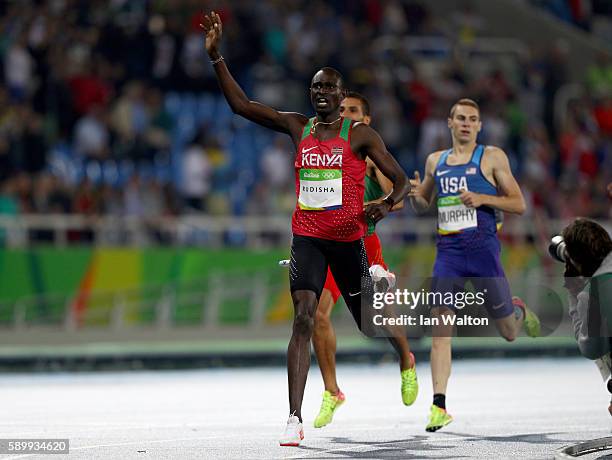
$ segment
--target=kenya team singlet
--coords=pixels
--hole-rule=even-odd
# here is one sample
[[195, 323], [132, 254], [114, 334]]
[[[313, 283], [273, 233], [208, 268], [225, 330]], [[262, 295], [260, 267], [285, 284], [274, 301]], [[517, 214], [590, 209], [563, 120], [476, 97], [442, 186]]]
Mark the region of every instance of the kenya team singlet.
[[346, 242], [358, 240], [364, 236], [366, 228], [365, 216], [363, 211], [364, 185], [366, 162], [358, 158], [351, 149], [350, 140], [352, 121], [343, 117], [340, 131], [337, 137], [323, 141], [318, 140], [310, 133], [315, 119], [311, 118], [305, 126], [296, 154], [295, 171], [297, 204], [292, 219], [292, 234]]

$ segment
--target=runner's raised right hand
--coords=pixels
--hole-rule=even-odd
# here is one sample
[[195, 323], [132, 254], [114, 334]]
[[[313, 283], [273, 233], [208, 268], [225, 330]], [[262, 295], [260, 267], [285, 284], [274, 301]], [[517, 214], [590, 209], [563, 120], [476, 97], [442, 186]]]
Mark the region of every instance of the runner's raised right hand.
[[213, 11], [209, 14], [204, 14], [200, 25], [203, 29], [205, 33], [205, 45], [208, 55], [212, 58], [216, 58], [218, 55], [218, 45], [222, 36], [222, 23], [219, 15]]

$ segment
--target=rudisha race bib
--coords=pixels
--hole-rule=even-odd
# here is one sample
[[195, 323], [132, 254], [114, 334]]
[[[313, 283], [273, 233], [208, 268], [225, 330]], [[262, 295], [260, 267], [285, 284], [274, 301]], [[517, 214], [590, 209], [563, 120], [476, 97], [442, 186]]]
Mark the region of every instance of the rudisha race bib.
[[341, 208], [342, 204], [342, 169], [308, 169], [302, 168], [299, 172], [299, 176], [300, 180], [299, 185], [299, 193], [298, 202], [300, 209], [318, 211], [322, 211]]
[[459, 196], [439, 197], [437, 201], [438, 215], [438, 230], [441, 234], [459, 232], [466, 229], [478, 227], [476, 208], [471, 208], [464, 205]]

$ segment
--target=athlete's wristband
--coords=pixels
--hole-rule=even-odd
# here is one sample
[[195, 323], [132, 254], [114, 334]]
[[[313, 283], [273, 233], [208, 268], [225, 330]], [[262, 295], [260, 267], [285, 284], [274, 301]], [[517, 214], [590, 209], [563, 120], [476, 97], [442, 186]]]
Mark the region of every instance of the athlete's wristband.
[[395, 204], [394, 200], [390, 197], [392, 196], [389, 196], [384, 199], [383, 198], [383, 202], [389, 205], [389, 210], [391, 210]]
[[211, 63], [213, 66], [219, 63], [224, 60], [224, 57], [220, 55], [217, 59], [213, 60], [211, 60]]

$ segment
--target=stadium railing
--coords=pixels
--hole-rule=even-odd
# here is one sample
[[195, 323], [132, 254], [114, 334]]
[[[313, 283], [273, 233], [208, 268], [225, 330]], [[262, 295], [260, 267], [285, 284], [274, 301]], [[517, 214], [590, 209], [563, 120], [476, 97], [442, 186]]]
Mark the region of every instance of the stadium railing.
[[[198, 242], [195, 252], [210, 253], [206, 275], [164, 281], [153, 284], [144, 283], [132, 288], [83, 290], [81, 285], [67, 293], [41, 292], [10, 299], [0, 298], [0, 355], [35, 354], [55, 350], [87, 351], [112, 353], [135, 347], [144, 352], [156, 350], [238, 350], [284, 350], [292, 316], [291, 300], [288, 291], [286, 270], [277, 265], [278, 258], [285, 258], [290, 237], [290, 227], [287, 216], [256, 218], [187, 216], [160, 220], [153, 225], [138, 219], [90, 218], [79, 216], [3, 216], [0, 220], [0, 231], [14, 247], [0, 252], [18, 252], [24, 257], [18, 264], [39, 264], [49, 272], [48, 259], [35, 261], [38, 249], [30, 245], [28, 235], [44, 229], [54, 234], [58, 252], [72, 252], [70, 235], [82, 231], [93, 235], [87, 251], [95, 244], [101, 252], [116, 247], [118, 240], [130, 246], [122, 249], [139, 254], [139, 243], [154, 244], [147, 231], [162, 228], [175, 238], [171, 252], [181, 251], [181, 243], [188, 245]], [[563, 266], [547, 260], [545, 236], [536, 226], [536, 219], [508, 219], [504, 224], [502, 235], [508, 265], [507, 272], [512, 288], [531, 306], [538, 306], [543, 296], [564, 292], [559, 277]], [[415, 280], [429, 276], [434, 250], [433, 246], [435, 222], [430, 218], [393, 218], [381, 224], [378, 230], [392, 265], [402, 276]], [[339, 337], [352, 337], [356, 348], [364, 344], [346, 308], [340, 306], [332, 313]], [[209, 261], [233, 251], [224, 249], [228, 241], [240, 242], [239, 261], [250, 254], [259, 259], [259, 264], [226, 264], [223, 268]], [[550, 337], [551, 350], [561, 346], [573, 350], [572, 334], [569, 328], [562, 336]], [[546, 292], [538, 290], [552, 271], [559, 285]], [[567, 222], [550, 220], [545, 228], [558, 232]], [[477, 347], [502, 346], [497, 338], [477, 343]], [[17, 269], [10, 266], [17, 259], [4, 256], [1, 260], [5, 270]], [[108, 233], [126, 232], [125, 238], [109, 238]], [[241, 239], [227, 239], [232, 232], [243, 234]], [[9, 295], [14, 289], [7, 289], [7, 277], [2, 284]], [[155, 259], [142, 257], [143, 264]], [[63, 275], [57, 273], [51, 277], [55, 280]], [[611, 229], [612, 222], [601, 222]], [[63, 265], [72, 263], [67, 258]]]
[[[15, 216], [0, 215], [0, 245], [9, 248], [25, 248], [39, 243], [59, 247], [74, 245], [117, 246], [130, 246], [134, 247], [168, 245], [180, 245], [216, 248], [228, 246], [258, 248], [286, 246], [292, 237], [289, 216], [208, 216], [186, 215], [175, 217], [142, 218], [134, 217], [28, 214]], [[390, 216], [378, 228], [379, 235], [392, 243], [413, 242], [430, 242], [434, 240], [435, 219], [429, 217], [419, 218]], [[534, 219], [518, 219], [510, 217], [504, 221], [504, 237], [535, 240], [540, 231]], [[558, 220], [545, 220], [549, 229], [561, 229], [569, 222]]]

